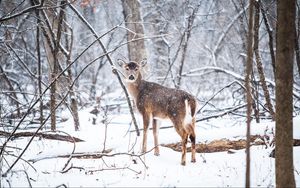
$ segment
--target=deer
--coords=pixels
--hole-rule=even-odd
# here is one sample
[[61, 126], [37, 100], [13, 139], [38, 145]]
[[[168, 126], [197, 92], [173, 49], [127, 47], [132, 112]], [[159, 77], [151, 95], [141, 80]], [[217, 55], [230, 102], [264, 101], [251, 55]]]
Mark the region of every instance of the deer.
[[117, 61], [122, 70], [121, 72], [124, 77], [125, 86], [130, 95], [133, 99], [137, 108], [143, 119], [143, 132], [142, 151], [144, 154], [147, 150], [147, 135], [149, 124], [152, 122], [154, 140], [154, 155], [158, 156], [160, 155], [158, 139], [158, 121], [168, 119], [173, 123], [176, 131], [181, 138], [182, 148], [181, 165], [186, 166], [186, 161], [187, 143], [189, 138], [191, 142], [191, 162], [196, 163], [195, 152], [195, 143], [196, 139], [195, 128], [195, 118], [197, 103], [195, 97], [185, 91], [179, 89], [169, 88], [156, 83], [147, 81], [142, 78], [141, 69], [147, 64], [147, 60], [143, 59], [140, 63], [133, 61], [126, 61], [119, 59]]

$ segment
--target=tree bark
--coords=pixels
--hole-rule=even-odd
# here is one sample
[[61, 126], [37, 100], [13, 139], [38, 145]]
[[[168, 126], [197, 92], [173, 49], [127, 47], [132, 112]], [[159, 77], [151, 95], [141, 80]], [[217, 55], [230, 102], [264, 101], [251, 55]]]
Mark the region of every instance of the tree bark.
[[295, 25], [295, 48], [296, 62], [298, 70], [299, 77], [300, 75], [300, 49], [299, 45], [300, 29], [300, 11], [299, 2], [297, 2], [296, 7], [297, 7], [296, 16], [297, 19]]
[[[125, 20], [125, 24], [128, 30], [127, 31], [127, 39], [128, 41], [132, 40], [136, 38], [139, 38], [144, 36], [144, 30], [141, 17], [140, 10], [140, 5], [138, 0], [122, 0], [123, 12]], [[137, 41], [128, 43], [127, 48], [128, 46], [128, 52], [129, 60], [131, 61], [140, 62], [142, 59], [147, 58], [144, 40], [139, 40]]]
[[293, 70], [294, 56], [295, 18], [296, 0], [277, 0], [277, 34], [276, 47], [277, 51], [276, 56], [276, 73], [275, 77], [276, 85], [276, 129], [275, 142], [276, 146], [275, 155], [275, 165], [276, 183], [276, 187], [295, 187], [294, 171], [293, 164], [293, 92]]
[[[298, 40], [299, 42], [299, 36], [298, 38], [299, 34], [297, 32], [297, 28], [295, 25], [295, 31], [294, 33], [295, 37], [294, 41], [295, 39], [295, 52], [296, 60], [297, 68], [299, 76], [300, 76], [300, 50]], [[297, 27], [300, 28], [300, 26]]]
[[253, 102], [251, 94], [251, 74], [252, 70], [253, 54], [253, 24], [254, 0], [250, 0], [249, 11], [249, 20], [248, 29], [247, 50], [247, 55], [246, 74], [245, 81], [246, 86], [247, 112], [247, 130], [246, 134], [247, 138], [246, 147], [246, 180], [245, 185], [246, 187], [250, 187], [250, 135], [251, 135], [250, 131], [252, 107], [252, 102]]

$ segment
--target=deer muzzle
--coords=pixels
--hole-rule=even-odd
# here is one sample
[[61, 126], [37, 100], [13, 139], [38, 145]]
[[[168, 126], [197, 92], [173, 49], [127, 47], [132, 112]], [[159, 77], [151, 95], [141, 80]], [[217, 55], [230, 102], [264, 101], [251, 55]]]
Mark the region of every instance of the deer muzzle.
[[134, 80], [136, 78], [132, 75], [130, 75], [128, 79], [130, 80]]

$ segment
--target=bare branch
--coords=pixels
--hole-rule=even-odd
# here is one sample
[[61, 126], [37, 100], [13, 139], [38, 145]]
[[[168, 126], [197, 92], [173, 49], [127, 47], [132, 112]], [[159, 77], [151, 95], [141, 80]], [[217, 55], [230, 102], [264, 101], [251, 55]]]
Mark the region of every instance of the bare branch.
[[[61, 135], [57, 134], [37, 133], [36, 134], [33, 132], [18, 132], [13, 135], [12, 138], [13, 139], [21, 137], [31, 137], [35, 135], [35, 136], [40, 137], [46, 139], [57, 140], [69, 142], [75, 143], [73, 142], [81, 142], [85, 141], [80, 139], [80, 138], [73, 137], [68, 135], [68, 136]], [[0, 136], [4, 136], [6, 137], [10, 135], [10, 132], [0, 131]]]
[[6, 21], [17, 17], [22, 15], [23, 14], [30, 12], [42, 7], [44, 3], [44, 0], [42, 0], [40, 4], [29, 7], [25, 9], [20, 12], [17, 13], [10, 16], [8, 16], [0, 18], [0, 22]]

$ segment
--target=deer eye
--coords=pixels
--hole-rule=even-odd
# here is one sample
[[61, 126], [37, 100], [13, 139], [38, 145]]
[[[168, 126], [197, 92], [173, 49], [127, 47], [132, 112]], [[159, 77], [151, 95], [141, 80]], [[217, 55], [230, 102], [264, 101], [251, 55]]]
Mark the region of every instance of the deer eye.
[[127, 72], [129, 69], [127, 66], [126, 68]]

